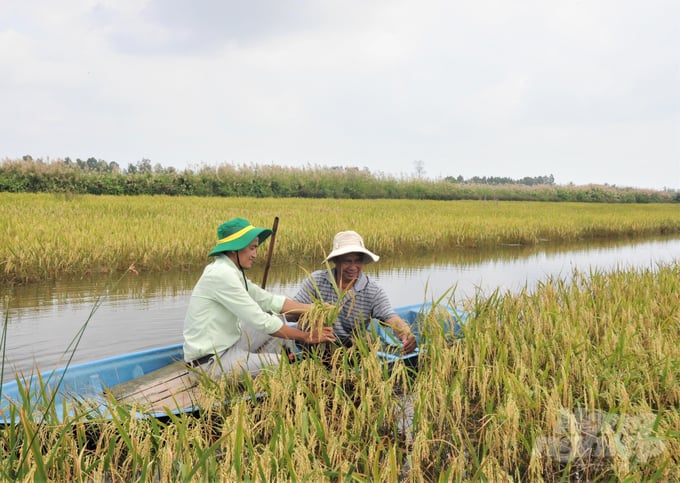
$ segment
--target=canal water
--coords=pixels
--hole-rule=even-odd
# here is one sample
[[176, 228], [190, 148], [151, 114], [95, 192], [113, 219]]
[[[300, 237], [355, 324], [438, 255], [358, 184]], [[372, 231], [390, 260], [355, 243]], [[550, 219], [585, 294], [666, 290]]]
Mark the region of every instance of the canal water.
[[[181, 342], [183, 318], [192, 287], [202, 271], [200, 267], [193, 271], [159, 274], [130, 274], [93, 278], [79, 278], [39, 284], [0, 289], [4, 327], [5, 354], [3, 380], [13, 379], [15, 373], [29, 375], [38, 367], [41, 371], [63, 366], [72, 358], [71, 364]], [[489, 294], [496, 290], [512, 293], [524, 288], [531, 290], [536, 283], [551, 278], [570, 279], [573, 272], [610, 271], [621, 269], [651, 268], [680, 261], [680, 238], [676, 236], [642, 240], [594, 242], [566, 245], [540, 245], [536, 247], [507, 246], [490, 251], [460, 248], [447, 255], [409, 256], [402, 259], [382, 259], [377, 263], [366, 266], [365, 271], [385, 288], [396, 307], [440, 298], [444, 294], [452, 294], [457, 302], [478, 294]], [[293, 297], [306, 274], [321, 267], [310, 261], [292, 265], [277, 265], [275, 258], [268, 276], [267, 289]], [[262, 279], [262, 269], [259, 265], [246, 274], [258, 284]]]

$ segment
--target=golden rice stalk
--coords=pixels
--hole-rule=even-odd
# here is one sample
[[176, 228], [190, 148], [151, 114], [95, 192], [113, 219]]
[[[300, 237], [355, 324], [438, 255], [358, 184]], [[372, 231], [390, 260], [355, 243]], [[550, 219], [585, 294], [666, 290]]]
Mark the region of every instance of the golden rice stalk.
[[337, 319], [340, 308], [336, 306], [331, 306], [319, 300], [313, 301], [311, 309], [301, 314], [298, 320], [298, 326], [301, 330], [310, 331], [317, 331], [324, 327], [329, 327], [333, 325]]

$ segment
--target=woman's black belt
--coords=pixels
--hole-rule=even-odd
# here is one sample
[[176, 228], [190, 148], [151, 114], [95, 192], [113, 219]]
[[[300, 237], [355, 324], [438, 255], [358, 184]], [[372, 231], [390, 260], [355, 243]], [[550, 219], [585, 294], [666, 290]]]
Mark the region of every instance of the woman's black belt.
[[204, 356], [203, 356], [188, 363], [191, 367], [196, 367], [204, 364], [211, 360], [211, 359], [215, 357], [215, 355], [213, 354], [209, 354]]

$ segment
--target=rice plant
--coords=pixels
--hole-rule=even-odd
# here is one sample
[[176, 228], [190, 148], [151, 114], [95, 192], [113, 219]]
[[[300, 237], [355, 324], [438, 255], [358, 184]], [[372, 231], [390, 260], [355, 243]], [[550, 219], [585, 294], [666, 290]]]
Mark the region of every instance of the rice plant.
[[52, 409], [40, 423], [30, 416], [28, 397], [13, 408], [19, 423], [3, 428], [0, 443], [0, 478], [5, 480], [138, 481], [672, 481], [680, 480], [680, 306], [680, 266], [673, 264], [650, 269], [622, 270], [613, 273], [575, 272], [565, 279], [549, 278], [531, 292], [495, 293], [460, 302], [471, 315], [458, 338], [443, 328], [447, 321], [437, 309], [424, 314], [418, 321], [421, 349], [417, 373], [398, 363], [388, 368], [375, 357], [379, 342], [366, 336], [355, 346], [333, 352], [333, 364], [324, 364], [312, 357], [267, 371], [236, 386], [224, 380], [201, 379], [201, 412], [194, 414], [171, 415], [161, 419], [136, 417], [138, 409], [112, 403], [109, 417], [100, 416], [85, 405]]
[[216, 227], [227, 219], [240, 215], [258, 226], [269, 226], [276, 215], [280, 217], [276, 263], [299, 264], [302, 260], [321, 261], [336, 231], [352, 229], [362, 234], [367, 245], [387, 259], [404, 254], [443, 254], [477, 248], [561, 243], [587, 239], [610, 239], [680, 233], [680, 213], [673, 204], [605, 204], [538, 202], [448, 201], [407, 200], [347, 200], [327, 199], [215, 198], [148, 196], [127, 197], [109, 196], [0, 193], [0, 280], [11, 283], [55, 279], [65, 276], [123, 272], [133, 265], [141, 272], [163, 272], [201, 268], [208, 260], [207, 255], [216, 243]]

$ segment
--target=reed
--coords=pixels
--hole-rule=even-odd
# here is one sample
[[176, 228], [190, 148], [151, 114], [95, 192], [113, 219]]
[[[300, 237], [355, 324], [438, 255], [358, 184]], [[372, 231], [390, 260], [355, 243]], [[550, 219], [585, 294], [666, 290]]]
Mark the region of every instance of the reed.
[[230, 217], [241, 216], [260, 226], [269, 226], [274, 216], [280, 216], [275, 262], [296, 264], [303, 260], [321, 261], [336, 231], [354, 229], [363, 235], [368, 246], [387, 258], [409, 253], [445, 254], [470, 248], [485, 248], [509, 245], [533, 245], [603, 238], [617, 238], [680, 233], [680, 213], [673, 204], [606, 204], [527, 202], [391, 200], [273, 199], [146, 196], [137, 197], [0, 193], [0, 279], [4, 282], [22, 282], [46, 280], [64, 276], [122, 272], [132, 265], [141, 272], [161, 272], [190, 269], [203, 266], [216, 241], [216, 227]]
[[[104, 420], [84, 404], [73, 408], [52, 408], [40, 424], [32, 418], [27, 398], [12, 410], [21, 417], [18, 425], [4, 428], [0, 446], [0, 478], [4, 480], [151, 481], [480, 481], [678, 481], [680, 477], [680, 298], [680, 267], [677, 263], [654, 268], [610, 272], [575, 272], [565, 279], [549, 278], [531, 292], [495, 293], [460, 302], [472, 313], [461, 338], [453, 338], [443, 328], [442, 314], [432, 311], [419, 321], [422, 354], [416, 375], [399, 364], [389, 371], [372, 355], [379, 347], [367, 337], [354, 347], [334, 352], [332, 364], [323, 365], [312, 357], [244, 380], [240, 389], [222, 381], [201, 380], [203, 412], [197, 416], [168, 416], [168, 422], [135, 418], [135, 408], [112, 405], [112, 419]], [[51, 401], [48, 388], [44, 388], [43, 401]]]
[[354, 199], [427, 199], [440, 200], [485, 199], [509, 201], [557, 201], [637, 203], [679, 202], [680, 196], [675, 190], [650, 190], [608, 185], [556, 185], [552, 176], [542, 176], [513, 181], [508, 178], [490, 177], [455, 180], [451, 177], [435, 179], [403, 176], [396, 178], [382, 173], [374, 174], [364, 168], [311, 166], [301, 167], [285, 167], [273, 165], [245, 165], [223, 164], [216, 166], [203, 166], [179, 171], [143, 160], [135, 166], [130, 165], [126, 171], [116, 164], [90, 158], [86, 161], [32, 159], [28, 156], [20, 160], [0, 159], [0, 191], [30, 193], [48, 193], [134, 196], [143, 195], [246, 197]]

